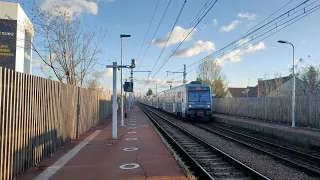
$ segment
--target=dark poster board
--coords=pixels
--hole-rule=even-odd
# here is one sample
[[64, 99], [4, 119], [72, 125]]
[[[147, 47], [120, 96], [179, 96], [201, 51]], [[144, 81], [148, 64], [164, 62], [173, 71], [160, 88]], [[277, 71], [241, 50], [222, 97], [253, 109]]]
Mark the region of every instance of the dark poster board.
[[17, 25], [17, 21], [15, 20], [10, 20], [0, 19], [0, 66], [14, 70], [15, 70], [16, 49], [16, 37]]

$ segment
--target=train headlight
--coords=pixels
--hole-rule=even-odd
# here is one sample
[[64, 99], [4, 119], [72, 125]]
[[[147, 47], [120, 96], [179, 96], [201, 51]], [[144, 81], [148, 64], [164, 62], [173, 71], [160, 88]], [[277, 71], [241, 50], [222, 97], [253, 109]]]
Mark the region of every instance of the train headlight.
[[191, 106], [193, 105], [189, 105], [189, 108], [193, 107]]
[[208, 108], [210, 108], [210, 105], [207, 105]]

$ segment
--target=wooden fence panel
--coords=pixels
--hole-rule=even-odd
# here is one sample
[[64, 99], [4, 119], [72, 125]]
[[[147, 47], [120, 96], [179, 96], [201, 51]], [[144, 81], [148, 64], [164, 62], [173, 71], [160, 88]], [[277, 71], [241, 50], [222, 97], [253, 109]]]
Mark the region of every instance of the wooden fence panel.
[[[68, 85], [34, 76], [24, 74], [0, 67], [0, 180], [7, 179], [12, 179], [28, 168], [37, 164], [43, 159], [54, 152], [66, 143], [84, 133], [104, 120], [111, 115], [112, 107], [111, 96]], [[80, 96], [80, 100], [78, 100], [78, 92]], [[80, 109], [76, 110], [79, 104]]]

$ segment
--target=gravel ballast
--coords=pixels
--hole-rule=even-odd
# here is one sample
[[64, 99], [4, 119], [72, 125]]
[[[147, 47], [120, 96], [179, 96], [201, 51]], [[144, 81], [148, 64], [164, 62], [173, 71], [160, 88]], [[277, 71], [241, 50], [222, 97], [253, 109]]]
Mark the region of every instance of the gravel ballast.
[[251, 149], [239, 144], [220, 137], [209, 132], [194, 126], [193, 125], [167, 115], [167, 114], [161, 112], [157, 112], [171, 121], [184, 128], [188, 131], [191, 132], [204, 140], [210, 144], [214, 146], [235, 158], [241, 162], [249, 166], [264, 175], [272, 179], [279, 179], [288, 180], [286, 179], [297, 180], [306, 179], [315, 180], [319, 178], [310, 176], [294, 166], [290, 164], [274, 158], [270, 156], [256, 150]]

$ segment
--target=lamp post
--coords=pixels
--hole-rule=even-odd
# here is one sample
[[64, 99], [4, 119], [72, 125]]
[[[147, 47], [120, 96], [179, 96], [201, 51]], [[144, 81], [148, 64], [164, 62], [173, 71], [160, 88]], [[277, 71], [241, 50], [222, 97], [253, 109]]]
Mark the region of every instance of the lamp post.
[[[123, 105], [123, 76], [122, 67], [121, 69], [121, 92], [120, 90], [121, 94], [120, 92], [121, 99], [120, 97], [121, 101], [121, 126], [124, 126], [124, 115], [123, 110], [124, 112]], [[122, 53], [122, 38], [129, 37], [131, 37], [131, 35], [120, 34], [121, 46], [121, 64], [119, 65], [123, 66]]]
[[292, 46], [293, 50], [293, 65], [292, 70], [293, 78], [292, 93], [292, 127], [295, 127], [295, 73], [294, 58], [294, 45], [291, 43], [287, 41], [279, 40], [278, 43], [289, 44]]

